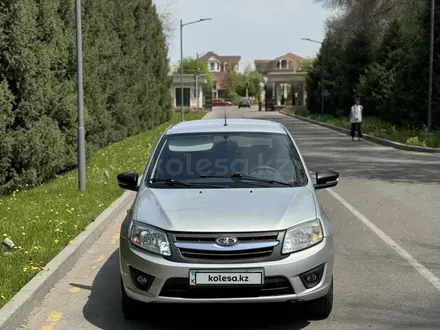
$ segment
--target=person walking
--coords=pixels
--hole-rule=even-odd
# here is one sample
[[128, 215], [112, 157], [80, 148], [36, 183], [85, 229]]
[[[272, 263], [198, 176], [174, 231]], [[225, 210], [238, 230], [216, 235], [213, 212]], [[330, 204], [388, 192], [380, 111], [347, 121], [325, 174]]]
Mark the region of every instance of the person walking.
[[356, 97], [355, 103], [352, 107], [350, 113], [351, 133], [352, 141], [354, 141], [356, 131], [358, 134], [358, 141], [360, 141], [362, 137], [362, 114], [363, 108], [361, 104], [360, 106], [360, 99]]

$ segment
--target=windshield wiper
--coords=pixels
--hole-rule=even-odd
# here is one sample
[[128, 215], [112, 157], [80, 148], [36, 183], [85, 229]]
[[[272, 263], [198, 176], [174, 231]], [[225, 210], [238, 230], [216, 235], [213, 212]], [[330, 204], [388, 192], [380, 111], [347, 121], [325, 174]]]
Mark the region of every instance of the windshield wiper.
[[291, 183], [287, 182], [269, 179], [266, 179], [249, 175], [244, 173], [232, 173], [234, 174], [224, 175], [201, 175], [201, 178], [226, 178], [237, 179], [244, 180], [242, 179], [258, 182], [262, 182], [272, 184], [276, 183], [279, 184], [292, 187], [293, 186]]
[[166, 178], [162, 179], [155, 179], [151, 181], [154, 183], [166, 183], [170, 185], [177, 186], [191, 187], [191, 185], [190, 184], [176, 179], [170, 178]]
[[191, 183], [191, 184], [186, 182], [171, 178], [166, 178], [164, 179], [157, 179], [150, 181], [153, 183], [166, 183], [170, 185], [175, 186], [190, 187], [194, 184], [196, 185], [200, 185], [205, 187], [218, 188], [227, 188], [227, 186], [221, 185], [213, 185], [200, 182], [195, 182]]

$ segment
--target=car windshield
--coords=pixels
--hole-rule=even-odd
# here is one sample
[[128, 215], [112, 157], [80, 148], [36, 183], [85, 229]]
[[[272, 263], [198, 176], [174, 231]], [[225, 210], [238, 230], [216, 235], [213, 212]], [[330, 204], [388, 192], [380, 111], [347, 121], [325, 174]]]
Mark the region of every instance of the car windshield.
[[289, 137], [285, 134], [236, 132], [236, 133], [183, 134], [167, 136], [159, 145], [152, 163], [152, 169], [147, 173], [148, 185], [152, 187], [169, 188], [180, 188], [185, 187], [200, 188], [204, 185], [214, 187], [240, 188], [252, 186], [256, 188], [261, 187], [282, 187], [303, 186], [307, 184], [307, 178], [304, 167], [296, 149]]

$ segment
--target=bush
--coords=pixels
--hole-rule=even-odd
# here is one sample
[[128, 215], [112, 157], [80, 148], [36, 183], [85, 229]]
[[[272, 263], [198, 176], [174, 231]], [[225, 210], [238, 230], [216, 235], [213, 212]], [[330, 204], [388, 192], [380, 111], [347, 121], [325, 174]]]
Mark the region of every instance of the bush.
[[231, 91], [229, 93], [228, 91], [227, 97], [228, 95], [228, 100], [229, 100], [234, 104], [238, 104], [241, 98], [242, 97], [235, 92]]
[[[4, 0], [0, 10], [0, 195], [31, 186], [35, 186], [76, 165], [77, 123], [75, 34], [75, 12], [74, 1], [54, 0], [50, 1]], [[142, 132], [171, 119], [171, 96], [169, 90], [167, 47], [162, 24], [152, 0], [83, 0], [83, 29], [85, 122], [88, 157], [104, 146]]]
[[298, 116], [304, 117], [308, 117], [310, 115], [309, 111], [305, 108], [296, 108], [298, 109], [294, 109], [294, 114]]

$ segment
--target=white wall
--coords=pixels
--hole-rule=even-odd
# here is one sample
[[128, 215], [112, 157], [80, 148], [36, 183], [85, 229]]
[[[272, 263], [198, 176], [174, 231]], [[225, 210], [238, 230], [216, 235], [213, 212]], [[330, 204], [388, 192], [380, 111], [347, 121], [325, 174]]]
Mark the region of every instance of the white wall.
[[[197, 98], [193, 95], [195, 95], [195, 89], [194, 84], [184, 84], [184, 88], [190, 88], [190, 107], [196, 107], [197, 105]], [[180, 88], [180, 84], [178, 85], [173, 85], [170, 90], [173, 101], [173, 107], [176, 107], [176, 90]], [[199, 107], [203, 107], [203, 91], [202, 86], [200, 86], [199, 91]]]

